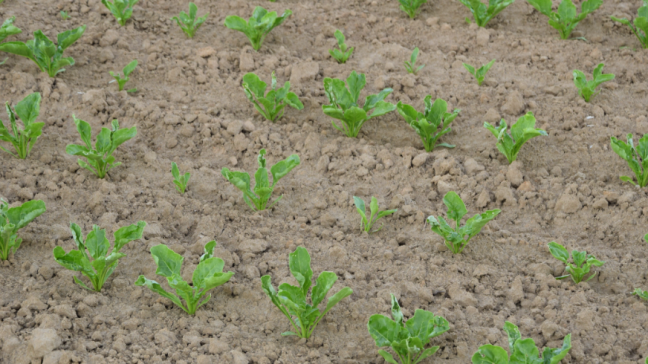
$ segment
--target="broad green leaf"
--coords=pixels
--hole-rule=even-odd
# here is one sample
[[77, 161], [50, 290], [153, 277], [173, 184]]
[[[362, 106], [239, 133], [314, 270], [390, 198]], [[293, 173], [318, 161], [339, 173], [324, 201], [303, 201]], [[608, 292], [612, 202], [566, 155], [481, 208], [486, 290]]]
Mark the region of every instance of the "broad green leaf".
[[185, 307], [177, 296], [164, 290], [156, 281], [147, 279], [141, 274], [135, 283], [135, 285], [140, 286], [145, 286], [152, 291], [157, 293], [162, 296], [169, 299], [174, 303], [181, 308], [186, 311]]
[[514, 349], [514, 345], [517, 340], [521, 339], [521, 334], [517, 326], [514, 324], [510, 322], [506, 321], [503, 329], [507, 334], [508, 338], [509, 348], [512, 352]]
[[460, 221], [461, 219], [467, 212], [466, 206], [456, 192], [450, 191], [444, 196], [443, 200], [444, 204], [448, 207], [448, 213], [447, 211], [448, 218], [456, 221]]
[[228, 272], [224, 272], [216, 273], [212, 276], [206, 278], [203, 282], [205, 292], [206, 291], [216, 287], [220, 286], [229, 281], [234, 274], [234, 273], [230, 271]]
[[33, 200], [23, 203], [22, 205], [11, 208], [6, 211], [6, 217], [9, 223], [15, 225], [15, 230], [21, 229], [32, 221], [46, 211], [45, 203], [41, 200]]
[[102, 229], [98, 226], [94, 225], [92, 231], [87, 235], [85, 245], [88, 250], [90, 254], [94, 259], [98, 259], [100, 257], [106, 257], [110, 244], [106, 236], [106, 230]]
[[243, 86], [247, 88], [254, 95], [258, 98], [263, 98], [265, 94], [267, 88], [267, 84], [260, 79], [256, 74], [252, 73], [247, 73], [243, 78]]
[[395, 360], [392, 355], [384, 350], [379, 350], [378, 353], [384, 358], [387, 363], [394, 364], [398, 364]]
[[368, 322], [368, 329], [370, 334], [375, 341], [378, 347], [382, 347], [391, 346], [392, 343], [398, 341], [400, 337], [401, 327], [399, 324], [383, 315], [377, 314], [371, 316]]
[[324, 315], [338, 303], [344, 298], [349, 296], [353, 293], [352, 289], [348, 287], [344, 287], [344, 288], [329, 298], [327, 302], [326, 308], [322, 315]]
[[145, 221], [139, 221], [138, 223], [123, 227], [117, 230], [114, 234], [114, 251], [119, 251], [126, 244], [132, 241], [137, 240], [142, 238], [143, 232], [146, 225]]
[[543, 352], [542, 358], [544, 364], [556, 364], [560, 362], [567, 354], [571, 348], [571, 334], [567, 334], [564, 339], [562, 347], [557, 349], [545, 348]]
[[116, 131], [112, 134], [112, 146], [113, 150], [125, 142], [131, 139], [136, 136], [137, 132], [136, 125], [130, 128], [120, 129]]
[[213, 277], [217, 273], [222, 273], [224, 265], [224, 261], [220, 258], [216, 257], [211, 257], [200, 262], [193, 272], [192, 280], [193, 286], [199, 288], [203, 288], [205, 279]]
[[53, 249], [54, 260], [68, 270], [77, 271], [93, 272], [92, 266], [86, 256], [81, 251], [77, 250], [73, 250], [68, 253], [66, 253], [62, 247], [58, 246]]
[[372, 118], [384, 115], [395, 110], [396, 109], [396, 105], [383, 101], [379, 101], [375, 106], [372, 113], [368, 116], [368, 118]]
[[566, 264], [569, 259], [569, 254], [567, 250], [561, 245], [557, 243], [553, 242], [548, 243], [548, 244], [550, 252], [555, 258]]
[[502, 348], [498, 346], [488, 344], [480, 347], [477, 352], [473, 355], [472, 360], [472, 364], [508, 364], [509, 362], [508, 353]]
[[163, 244], [155, 246], [151, 248], [151, 253], [157, 266], [156, 274], [161, 275], [168, 278], [174, 275], [180, 275], [182, 264], [184, 258], [180, 255], [176, 253]]
[[313, 272], [311, 268], [311, 260], [308, 251], [302, 247], [297, 247], [296, 251], [289, 254], [289, 263], [290, 271], [299, 283], [304, 297], [307, 295], [312, 283]]
[[41, 94], [36, 92], [29, 95], [22, 100], [16, 104], [15, 109], [16, 113], [24, 123], [26, 130], [31, 123], [35, 122], [36, 118], [39, 116], [40, 110]]
[[413, 364], [416, 364], [420, 362], [426, 358], [433, 355], [438, 351], [439, 347], [440, 346], [434, 346], [432, 347], [427, 349], [423, 351], [423, 352], [419, 357]]
[[530, 337], [526, 339], [519, 339], [515, 342], [511, 352], [510, 361], [511, 364], [542, 364], [542, 360], [539, 357], [539, 351], [535, 343]]
[[272, 186], [276, 185], [278, 181], [289, 173], [289, 172], [300, 164], [300, 159], [298, 155], [294, 154], [279, 162], [271, 167], [270, 170], [273, 177], [273, 182]]
[[324, 271], [318, 277], [315, 285], [312, 290], [311, 296], [312, 302], [312, 306], [316, 307], [325, 299], [328, 292], [332, 287], [338, 278], [336, 274], [332, 272]]

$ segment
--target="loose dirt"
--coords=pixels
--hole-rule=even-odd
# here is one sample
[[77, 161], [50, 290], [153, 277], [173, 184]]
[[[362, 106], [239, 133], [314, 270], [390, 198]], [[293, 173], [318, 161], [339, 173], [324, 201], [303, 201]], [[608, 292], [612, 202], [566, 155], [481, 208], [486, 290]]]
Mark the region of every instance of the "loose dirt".
[[[0, 195], [14, 205], [33, 199], [45, 200], [48, 211], [19, 233], [25, 241], [19, 251], [0, 267], [0, 363], [132, 363], [257, 363], [384, 363], [365, 327], [370, 314], [389, 314], [389, 293], [395, 293], [409, 318], [418, 307], [447, 317], [452, 329], [432, 342], [442, 348], [426, 362], [466, 363], [481, 344], [507, 345], [503, 322], [516, 322], [524, 336], [533, 338], [539, 346], [559, 347], [565, 334], [572, 333], [573, 348], [563, 363], [640, 363], [648, 354], [648, 314], [645, 303], [629, 293], [636, 287], [647, 288], [645, 243], [648, 203], [646, 192], [618, 179], [631, 170], [609, 147], [609, 137], [648, 133], [648, 56], [628, 29], [610, 22], [609, 15], [633, 17], [640, 2], [608, 1], [579, 25], [574, 35], [588, 40], [563, 40], [528, 3], [518, 0], [481, 30], [464, 22], [470, 12], [457, 1], [427, 3], [417, 20], [409, 20], [394, 1], [196, 1], [200, 14], [211, 14], [192, 41], [169, 19], [188, 7], [184, 1], [140, 0], [128, 25], [121, 28], [98, 0], [38, 1], [6, 0], [0, 7], [0, 20], [15, 15], [23, 33], [10, 39], [26, 41], [39, 28], [52, 38], [59, 32], [87, 23], [86, 35], [65, 53], [77, 62], [53, 81], [28, 60], [12, 56], [0, 70], [0, 101], [15, 103], [31, 92], [43, 93], [40, 120], [46, 122], [43, 135], [25, 162], [0, 153]], [[352, 70], [366, 73], [368, 82], [362, 97], [388, 86], [395, 90], [386, 101], [411, 103], [420, 109], [427, 94], [444, 99], [462, 111], [444, 141], [458, 146], [425, 154], [418, 137], [396, 112], [367, 122], [357, 140], [343, 137], [321, 111], [324, 77], [346, 78]], [[272, 274], [274, 284], [294, 281], [288, 270], [288, 254], [300, 245], [309, 249], [315, 274], [328, 269], [341, 276], [332, 293], [348, 285], [355, 291], [328, 314], [309, 341], [280, 336], [290, 325], [261, 290], [260, 275]], [[236, 274], [230, 282], [214, 290], [212, 300], [191, 318], [167, 300], [133, 284], [139, 274], [160, 281], [148, 249], [163, 242], [185, 257], [185, 276], [197, 265], [204, 243], [217, 239], [217, 253]], [[143, 237], [122, 250], [127, 254], [100, 294], [75, 286], [72, 275], [52, 260], [53, 247], [74, 248], [68, 224], [76, 221], [87, 233], [95, 223], [112, 231], [142, 219], [149, 224]], [[138, 135], [114, 154], [123, 164], [102, 181], [77, 166], [76, 158], [65, 154], [65, 145], [80, 142], [71, 114], [90, 122], [95, 134], [115, 117], [124, 126], [138, 125]], [[220, 175], [221, 167], [254, 172], [258, 150], [266, 147], [270, 164], [297, 152], [303, 163], [278, 184], [284, 199], [271, 211], [255, 214], [244, 203], [239, 192]], [[452, 255], [423, 222], [428, 215], [446, 215], [442, 197], [450, 189], [460, 193], [471, 215], [495, 207], [503, 210], [460, 255]], [[239, 87], [243, 74], [253, 71], [268, 83], [274, 69], [281, 84], [288, 80], [305, 105], [303, 112], [290, 109], [276, 125], [260, 118]], [[482, 122], [512, 121], [531, 110], [549, 136], [536, 138], [523, 147], [518, 161], [509, 167]], [[242, 34], [223, 27], [224, 17], [233, 14], [248, 18], [257, 4], [280, 12], [289, 7], [295, 14], [271, 33], [257, 54]], [[564, 268], [549, 254], [546, 243], [556, 240], [571, 249], [586, 250], [606, 262], [595, 279], [579, 285], [554, 279]], [[377, 197], [382, 206], [399, 209], [377, 234], [361, 234], [352, 196]], [[578, 96], [570, 73], [577, 68], [589, 73], [602, 61], [605, 72], [617, 74], [588, 105]], [[119, 70], [134, 58], [140, 62], [127, 87], [138, 87], [138, 94], [119, 93], [107, 72]], [[336, 64], [328, 55], [339, 27], [356, 50], [346, 65]], [[170, 171], [172, 160], [192, 175], [186, 195], [175, 192]], [[497, 59], [481, 88], [462, 66], [462, 62], [478, 65]], [[402, 64], [417, 45], [422, 51], [418, 62], [427, 66], [416, 76], [406, 74]], [[58, 14], [62, 9], [72, 16], [65, 22]]]

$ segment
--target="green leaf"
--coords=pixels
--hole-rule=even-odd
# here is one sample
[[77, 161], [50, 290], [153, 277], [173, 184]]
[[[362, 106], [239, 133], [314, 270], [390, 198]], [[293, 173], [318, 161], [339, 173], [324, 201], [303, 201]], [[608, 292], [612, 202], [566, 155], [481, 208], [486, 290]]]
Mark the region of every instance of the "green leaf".
[[511, 353], [510, 362], [524, 364], [522, 363], [536, 364], [534, 363], [541, 364], [541, 360], [538, 359], [539, 351], [535, 343], [530, 337], [526, 339], [520, 339], [515, 342]]
[[336, 274], [332, 272], [324, 271], [317, 277], [316, 284], [313, 288], [312, 293], [312, 306], [317, 307], [324, 299], [338, 278]]
[[371, 316], [368, 322], [368, 329], [371, 336], [374, 339], [377, 346], [382, 347], [391, 346], [392, 343], [399, 340], [401, 332], [401, 326], [394, 321], [383, 315], [377, 314]]
[[567, 250], [560, 244], [553, 242], [548, 243], [548, 244], [550, 252], [555, 258], [566, 264], [569, 259], [569, 254]]
[[204, 288], [204, 284], [206, 279], [213, 277], [218, 273], [222, 273], [224, 265], [224, 261], [220, 258], [216, 257], [211, 257], [200, 262], [193, 272], [192, 280], [193, 286], [200, 289]]
[[126, 244], [132, 241], [137, 240], [142, 238], [143, 232], [147, 222], [141, 221], [137, 222], [139, 223], [123, 227], [117, 230], [114, 234], [114, 251], [119, 251]]
[[31, 123], [35, 122], [36, 118], [39, 116], [40, 110], [41, 94], [36, 92], [29, 95], [19, 102], [15, 106], [16, 113], [20, 118], [23, 122], [27, 129]]
[[514, 324], [510, 322], [506, 321], [503, 329], [507, 333], [508, 337], [509, 348], [513, 353], [515, 342], [520, 339], [521, 339], [521, 334], [517, 326]]
[[544, 364], [556, 364], [560, 362], [567, 354], [571, 348], [571, 334], [567, 334], [564, 339], [562, 347], [557, 349], [545, 348], [543, 352], [542, 358]]
[[15, 225], [15, 230], [21, 229], [31, 222], [46, 211], [45, 203], [41, 200], [33, 200], [23, 203], [22, 205], [10, 208], [6, 211], [5, 216], [9, 224]]
[[161, 244], [155, 246], [151, 248], [151, 253], [157, 266], [156, 274], [161, 275], [168, 278], [174, 275], [180, 275], [182, 264], [184, 258], [167, 247], [166, 245]]
[[135, 283], [136, 286], [145, 286], [152, 291], [157, 293], [162, 296], [169, 299], [174, 303], [181, 308], [186, 311], [185, 307], [177, 296], [164, 290], [156, 281], [147, 279], [141, 274]]
[[467, 212], [466, 206], [456, 192], [450, 191], [444, 196], [443, 200], [444, 204], [449, 208], [447, 214], [449, 218], [455, 221], [459, 221]]
[[387, 363], [394, 364], [398, 364], [395, 360], [392, 355], [384, 350], [379, 350], [378, 353], [384, 358]]
[[53, 251], [53, 254], [55, 261], [65, 268], [69, 270], [76, 271], [82, 271], [88, 273], [93, 273], [93, 268], [86, 256], [81, 251], [77, 250], [73, 250], [66, 254], [63, 248], [59, 246], [56, 246]]
[[308, 251], [302, 247], [297, 247], [295, 252], [289, 254], [289, 264], [290, 270], [294, 277], [298, 281], [304, 296], [308, 296], [307, 295], [312, 283], [313, 272], [310, 265], [311, 260]]
[[391, 298], [391, 311], [392, 317], [396, 323], [400, 326], [403, 326], [403, 315], [399, 304], [398, 301], [394, 295], [395, 294], [390, 294]]
[[473, 364], [509, 364], [508, 353], [504, 349], [498, 346], [488, 344], [480, 347], [477, 352], [473, 355], [472, 360]]
[[298, 155], [294, 154], [272, 166], [270, 170], [273, 177], [273, 182], [272, 186], [276, 185], [278, 181], [289, 173], [289, 172], [300, 164], [300, 159]]
[[91, 255], [94, 259], [98, 259], [100, 257], [106, 257], [110, 244], [106, 236], [106, 229], [101, 229], [98, 225], [93, 225], [93, 230], [87, 235], [85, 245]]

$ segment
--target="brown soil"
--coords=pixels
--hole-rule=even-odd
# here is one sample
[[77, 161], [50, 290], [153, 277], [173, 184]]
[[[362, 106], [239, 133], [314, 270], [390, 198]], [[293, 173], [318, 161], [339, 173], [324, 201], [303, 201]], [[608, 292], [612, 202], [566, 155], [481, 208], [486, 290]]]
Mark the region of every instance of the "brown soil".
[[[0, 153], [0, 195], [13, 204], [42, 198], [49, 210], [19, 233], [25, 240], [19, 251], [0, 267], [0, 363], [58, 363], [384, 363], [365, 327], [370, 315], [389, 312], [389, 293], [396, 294], [408, 318], [419, 307], [448, 318], [452, 330], [433, 341], [442, 349], [426, 362], [466, 363], [481, 344], [507, 345], [502, 323], [511, 321], [541, 346], [557, 347], [568, 332], [573, 334], [573, 348], [564, 363], [639, 363], [648, 353], [648, 314], [645, 304], [629, 294], [636, 287], [646, 288], [646, 247], [642, 240], [648, 216], [647, 193], [617, 178], [631, 171], [609, 148], [609, 137], [648, 132], [648, 56], [628, 30], [610, 22], [609, 15], [633, 16], [639, 2], [608, 1], [579, 25], [574, 35], [588, 39], [564, 41], [528, 3], [518, 0], [482, 30], [463, 21], [470, 12], [458, 2], [430, 2], [414, 22], [398, 9], [396, 0], [384, 1], [196, 1], [200, 15], [209, 10], [211, 16], [191, 41], [168, 19], [188, 7], [184, 1], [141, 0], [127, 26], [121, 28], [98, 0], [65, 1], [7, 0], [0, 7], [0, 20], [15, 15], [23, 33], [7, 40], [28, 40], [37, 28], [50, 35], [87, 23], [86, 35], [65, 53], [78, 62], [52, 81], [29, 61], [12, 56], [0, 70], [0, 100], [15, 103], [35, 90], [43, 94], [40, 120], [46, 122], [44, 133], [26, 162]], [[424, 95], [443, 98], [462, 111], [444, 141], [458, 146], [425, 154], [418, 137], [396, 112], [368, 122], [357, 140], [343, 137], [320, 110], [325, 100], [322, 77], [345, 78], [353, 69], [368, 75], [364, 96], [389, 86], [395, 90], [387, 101], [412, 103], [421, 109]], [[280, 336], [290, 325], [262, 292], [259, 276], [271, 273], [274, 283], [295, 282], [289, 273], [287, 254], [302, 244], [311, 252], [315, 274], [328, 269], [341, 276], [332, 292], [349, 285], [355, 292], [331, 311], [308, 341]], [[139, 274], [160, 281], [148, 248], [162, 242], [183, 255], [189, 270], [197, 263], [204, 242], [218, 240], [217, 253], [236, 274], [230, 283], [214, 290], [212, 301], [191, 318], [167, 300], [133, 284]], [[69, 222], [77, 222], [87, 233], [95, 223], [112, 231], [142, 219], [148, 223], [144, 238], [125, 247], [126, 256], [99, 295], [73, 284], [73, 274], [54, 263], [51, 251], [57, 245], [72, 249]], [[114, 153], [123, 164], [102, 181], [77, 166], [75, 157], [65, 155], [65, 145], [80, 142], [71, 114], [91, 123], [95, 132], [117, 117], [123, 126], [138, 125], [138, 136]], [[244, 203], [239, 192], [221, 177], [221, 167], [254, 171], [258, 149], [267, 147], [269, 164], [297, 152], [303, 163], [278, 184], [284, 199], [270, 212], [254, 213]], [[498, 207], [503, 212], [476, 237], [461, 255], [452, 255], [423, 222], [428, 215], [444, 215], [443, 193], [455, 189], [465, 200], [470, 214]], [[275, 69], [280, 83], [289, 79], [306, 106], [302, 112], [290, 109], [276, 125], [260, 118], [239, 87], [243, 73], [253, 71], [267, 82]], [[495, 138], [482, 127], [483, 121], [514, 120], [530, 109], [550, 136], [534, 139], [521, 150], [519, 162], [509, 166], [495, 147]], [[270, 34], [259, 53], [253, 52], [243, 34], [225, 29], [223, 20], [232, 13], [248, 18], [256, 4], [281, 12], [289, 7], [295, 14]], [[563, 270], [545, 246], [551, 240], [588, 252], [607, 262], [593, 281], [576, 286], [570, 281], [554, 280]], [[352, 196], [377, 197], [382, 206], [400, 209], [377, 234], [361, 234]], [[589, 105], [579, 98], [572, 82], [572, 69], [590, 72], [601, 61], [615, 77]], [[141, 62], [128, 85], [140, 89], [138, 94], [118, 93], [107, 71], [120, 69], [134, 58]], [[346, 65], [338, 65], [328, 55], [336, 28], [342, 29], [356, 52]], [[186, 195], [180, 196], [172, 186], [171, 161], [193, 174]], [[478, 65], [498, 59], [481, 88], [462, 66], [462, 62]], [[420, 64], [427, 64], [417, 77], [406, 74], [402, 65], [416, 45], [421, 49]], [[66, 10], [73, 18], [63, 22], [58, 13]]]

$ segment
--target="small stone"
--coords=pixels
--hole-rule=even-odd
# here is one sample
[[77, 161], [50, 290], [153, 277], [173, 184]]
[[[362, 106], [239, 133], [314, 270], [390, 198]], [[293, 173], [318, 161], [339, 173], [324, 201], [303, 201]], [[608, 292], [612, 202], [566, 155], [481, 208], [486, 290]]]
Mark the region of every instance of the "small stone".
[[198, 50], [197, 53], [198, 56], [203, 58], [207, 58], [216, 54], [216, 50], [214, 48], [210, 47], [205, 47]]
[[570, 214], [574, 213], [578, 211], [583, 207], [580, 201], [577, 196], [564, 193], [557, 201], [555, 206], [555, 210]]
[[506, 176], [509, 181], [513, 187], [517, 187], [521, 185], [523, 181], [523, 175], [521, 171], [520, 170], [521, 166], [522, 166], [520, 162], [516, 161], [509, 165]]
[[249, 364], [249, 360], [247, 358], [245, 354], [238, 350], [234, 350], [230, 352], [233, 358], [233, 364]]
[[429, 154], [427, 153], [422, 153], [413, 158], [412, 163], [413, 166], [415, 167], [419, 167], [424, 164], [425, 164], [429, 156]]
[[464, 167], [466, 171], [469, 175], [473, 175], [477, 173], [485, 170], [484, 166], [476, 162], [473, 158], [468, 158], [464, 163]]
[[530, 181], [524, 181], [517, 189], [517, 191], [522, 192], [528, 192], [535, 191], [535, 187], [532, 185]]
[[54, 329], [45, 329], [37, 328], [32, 331], [31, 338], [29, 342], [28, 349], [31, 353], [33, 357], [37, 358], [41, 358], [55, 349], [61, 345], [61, 340], [58, 335]]
[[605, 198], [601, 198], [593, 203], [593, 208], [596, 209], [606, 209], [608, 206], [608, 202]]
[[524, 101], [521, 94], [517, 91], [513, 91], [507, 96], [506, 101], [502, 107], [501, 106], [501, 111], [506, 114], [513, 115], [517, 115], [524, 111]]
[[72, 306], [65, 304], [54, 307], [54, 312], [59, 315], [71, 319], [75, 319], [78, 317], [76, 311]]
[[481, 46], [485, 46], [488, 44], [490, 37], [490, 33], [485, 28], [481, 27], [480, 27], [477, 32], [476, 40], [478, 45]]
[[500, 115], [494, 108], [490, 108], [486, 113], [483, 118], [486, 122], [493, 124], [498, 122], [502, 119]]
[[255, 126], [252, 121], [248, 120], [244, 122], [242, 126], [242, 130], [248, 132], [252, 132], [256, 129]]
[[104, 34], [100, 41], [100, 45], [101, 47], [105, 47], [110, 46], [114, 44], [119, 40], [120, 36], [118, 32], [116, 30], [112, 29], [108, 29]]
[[515, 303], [517, 303], [521, 302], [524, 298], [524, 294], [521, 276], [517, 276], [511, 285], [511, 287], [508, 292], [507, 297]]
[[316, 62], [310, 61], [312, 62], [303, 62], [293, 66], [291, 74], [290, 83], [296, 85], [300, 84], [305, 81], [314, 80], [319, 72], [319, 64]]
[[228, 126], [227, 127], [227, 131], [230, 135], [235, 136], [240, 133], [243, 129], [244, 124], [242, 121], [238, 120], [233, 120], [235, 121], [230, 122]]
[[177, 339], [174, 333], [165, 328], [160, 330], [154, 335], [155, 344], [156, 343], [162, 346], [169, 346], [176, 343]]
[[239, 61], [239, 67], [242, 72], [250, 72], [254, 70], [255, 68], [254, 59], [252, 54], [247, 52], [248, 51], [244, 50], [241, 53]]
[[244, 253], [260, 253], [268, 249], [268, 244], [265, 240], [259, 239], [246, 239], [240, 243], [237, 249], [238, 250]]
[[457, 303], [465, 307], [470, 306], [476, 306], [478, 301], [471, 293], [464, 290], [458, 285], [454, 283], [448, 290], [448, 294], [452, 300], [452, 301]]
[[211, 338], [209, 342], [209, 346], [208, 349], [211, 354], [220, 354], [228, 350], [229, 346], [227, 343], [216, 338]]

